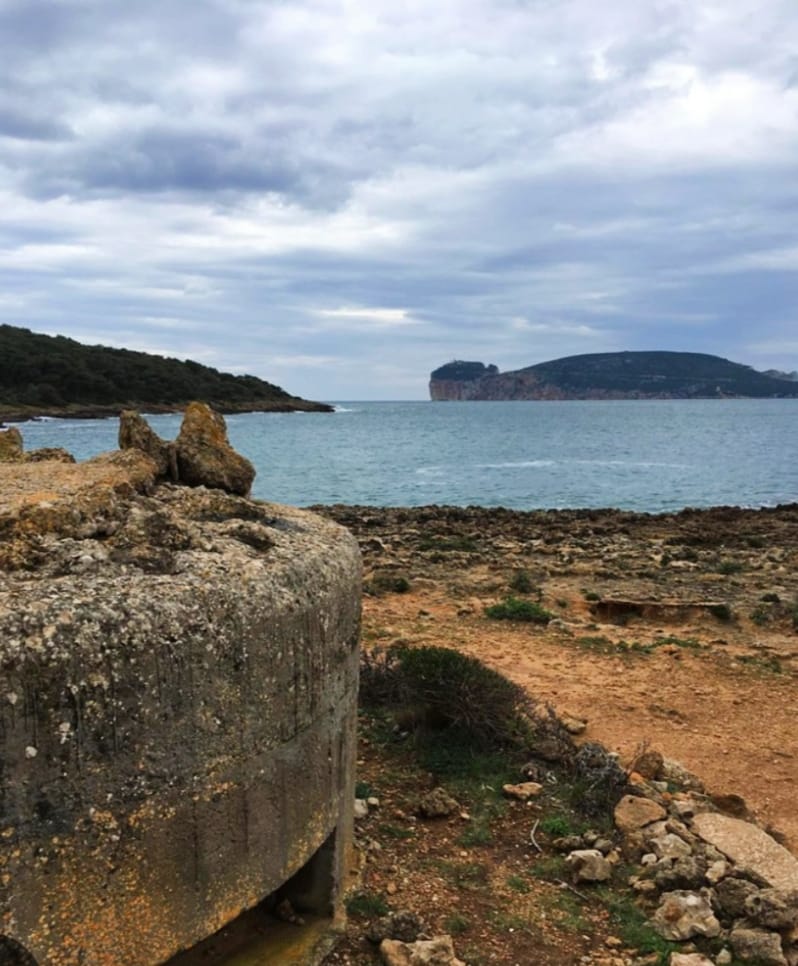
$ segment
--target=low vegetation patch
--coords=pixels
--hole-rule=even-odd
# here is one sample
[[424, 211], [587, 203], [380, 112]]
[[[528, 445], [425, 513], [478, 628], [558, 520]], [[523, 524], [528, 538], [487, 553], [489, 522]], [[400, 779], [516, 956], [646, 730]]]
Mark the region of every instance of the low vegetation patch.
[[533, 623], [543, 625], [548, 624], [555, 616], [536, 602], [524, 600], [511, 596], [499, 603], [485, 607], [485, 615], [491, 619]]

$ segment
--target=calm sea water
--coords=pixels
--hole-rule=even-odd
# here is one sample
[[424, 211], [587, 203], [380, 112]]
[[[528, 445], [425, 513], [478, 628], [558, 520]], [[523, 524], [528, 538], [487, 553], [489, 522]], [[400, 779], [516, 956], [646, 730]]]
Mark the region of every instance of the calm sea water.
[[[601, 401], [482, 403], [382, 402], [340, 403], [335, 414], [243, 414], [227, 418], [231, 442], [257, 466], [253, 496], [295, 505], [342, 502], [380, 505], [469, 504], [518, 508], [613, 507], [650, 511], [725, 504], [759, 506], [798, 501], [798, 400]], [[116, 447], [117, 419], [100, 420], [60, 420], [22, 425], [27, 448], [62, 445], [82, 459]], [[166, 439], [177, 434], [180, 416], [151, 416], [151, 426]]]

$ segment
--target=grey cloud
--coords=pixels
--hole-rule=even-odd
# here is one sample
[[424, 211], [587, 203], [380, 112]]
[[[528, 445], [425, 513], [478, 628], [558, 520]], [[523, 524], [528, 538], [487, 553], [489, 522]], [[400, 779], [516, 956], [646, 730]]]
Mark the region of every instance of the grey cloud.
[[57, 141], [72, 138], [72, 131], [68, 126], [57, 121], [46, 117], [29, 115], [24, 110], [11, 107], [0, 104], [0, 137], [34, 141]]
[[[367, 374], [387, 355], [403, 371], [396, 389], [363, 381], [362, 394], [424, 393], [428, 369], [454, 355], [515, 364], [596, 348], [695, 348], [743, 360], [754, 329], [762, 345], [788, 330], [797, 295], [792, 273], [748, 266], [751, 254], [794, 247], [798, 149], [786, 133], [769, 152], [770, 139], [796, 105], [779, 99], [795, 70], [796, 24], [791, 0], [761, 0], [751, 21], [749, 0], [725, 5], [708, 0], [530, 3], [511, 0], [462, 0], [452, 5], [340, 4], [335, 0], [281, 2], [123, 0], [15, 0], [0, 8], [0, 62], [6, 99], [0, 103], [0, 183], [6, 215], [0, 233], [0, 320], [94, 334], [94, 340], [136, 340], [177, 356], [202, 348], [215, 364], [250, 368], [269, 379], [268, 357], [337, 359], [326, 371], [345, 373], [350, 382], [318, 383], [325, 371], [299, 368], [287, 388], [310, 395], [357, 395], [349, 359]], [[391, 329], [319, 314], [344, 307], [403, 310], [420, 324]], [[719, 125], [718, 144], [752, 144], [751, 157], [713, 150], [713, 124]], [[696, 153], [689, 127], [703, 111], [708, 133]], [[671, 121], [666, 135], [646, 121], [661, 116]], [[725, 97], [752, 96], [735, 114]], [[798, 359], [773, 359], [782, 368], [798, 368]], [[743, 88], [723, 88], [731, 75]]]

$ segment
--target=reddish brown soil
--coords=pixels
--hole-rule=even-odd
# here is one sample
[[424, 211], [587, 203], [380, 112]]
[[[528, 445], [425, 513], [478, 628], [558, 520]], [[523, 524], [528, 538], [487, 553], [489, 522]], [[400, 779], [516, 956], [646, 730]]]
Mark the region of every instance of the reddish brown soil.
[[[654, 517], [610, 511], [571, 511], [524, 514], [501, 510], [429, 508], [386, 510], [338, 507], [325, 510], [357, 533], [364, 552], [366, 585], [379, 595], [365, 597], [363, 638], [367, 646], [396, 643], [451, 646], [476, 656], [523, 685], [534, 697], [588, 720], [587, 739], [600, 741], [629, 759], [644, 743], [679, 761], [703, 780], [710, 792], [740, 794], [761, 822], [782, 834], [794, 852], [798, 847], [798, 811], [794, 808], [798, 774], [798, 629], [798, 505], [752, 512], [727, 508]], [[487, 619], [483, 607], [507, 597], [513, 577], [523, 570], [535, 588], [519, 597], [539, 601], [560, 619], [548, 627]], [[629, 615], [606, 604], [607, 599], [645, 603]], [[409, 593], [381, 589], [400, 575], [410, 581]], [[733, 619], [722, 619], [705, 604], [727, 606]]]

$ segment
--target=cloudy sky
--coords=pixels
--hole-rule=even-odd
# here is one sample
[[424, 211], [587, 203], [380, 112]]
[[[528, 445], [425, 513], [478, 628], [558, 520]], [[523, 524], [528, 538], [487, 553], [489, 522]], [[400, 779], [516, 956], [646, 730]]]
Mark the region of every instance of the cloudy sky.
[[798, 5], [792, 0], [143, 0], [0, 0], [0, 321], [79, 339], [191, 358], [231, 371], [255, 373], [299, 394], [320, 399], [426, 398], [429, 370], [454, 358], [479, 360], [509, 369], [580, 352], [657, 348], [712, 352], [760, 368], [798, 369]]

